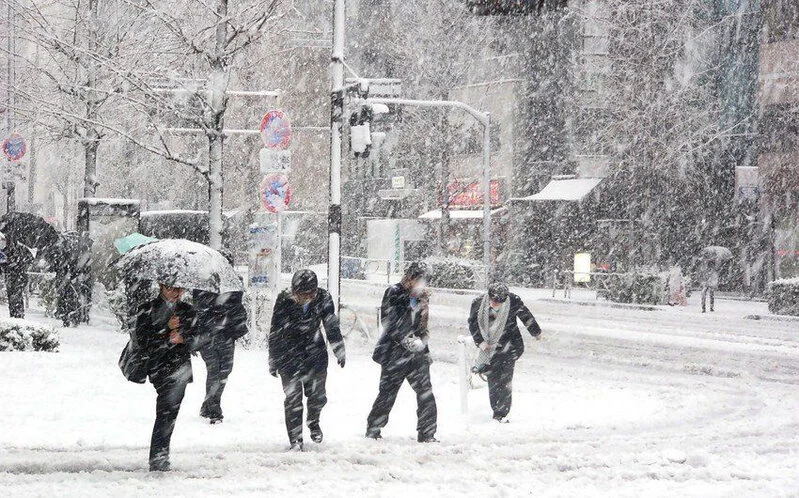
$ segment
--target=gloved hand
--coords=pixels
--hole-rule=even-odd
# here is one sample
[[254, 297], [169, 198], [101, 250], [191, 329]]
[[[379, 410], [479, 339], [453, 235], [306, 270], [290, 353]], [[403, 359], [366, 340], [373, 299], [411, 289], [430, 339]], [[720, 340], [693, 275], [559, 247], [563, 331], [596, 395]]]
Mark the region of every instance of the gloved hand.
[[278, 373], [276, 369], [270, 368], [269, 372], [272, 376], [277, 378], [278, 377]]
[[341, 368], [344, 368], [346, 362], [346, 358], [343, 356], [337, 360], [338, 364]]
[[419, 338], [415, 336], [409, 336], [402, 340], [401, 345], [407, 350], [414, 353], [418, 353], [424, 351], [425, 346], [423, 341]]

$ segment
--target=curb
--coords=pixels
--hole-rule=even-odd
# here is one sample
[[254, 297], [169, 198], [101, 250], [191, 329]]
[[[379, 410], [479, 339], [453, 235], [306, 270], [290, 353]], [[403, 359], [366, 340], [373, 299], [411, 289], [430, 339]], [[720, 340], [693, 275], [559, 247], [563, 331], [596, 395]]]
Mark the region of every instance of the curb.
[[766, 320], [770, 321], [791, 322], [799, 322], [799, 317], [795, 317], [786, 315], [756, 315], [748, 315], [744, 317], [744, 319], [753, 320]]
[[605, 302], [599, 302], [568, 300], [552, 298], [540, 298], [535, 301], [559, 304], [566, 304], [583, 306], [600, 307], [634, 310], [649, 311], [658, 311], [662, 308], [652, 305], [617, 303]]

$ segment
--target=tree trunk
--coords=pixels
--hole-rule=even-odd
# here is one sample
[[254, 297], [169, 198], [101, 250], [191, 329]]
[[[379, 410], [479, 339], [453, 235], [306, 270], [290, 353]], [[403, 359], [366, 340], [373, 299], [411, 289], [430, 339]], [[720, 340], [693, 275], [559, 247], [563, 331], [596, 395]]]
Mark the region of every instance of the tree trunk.
[[227, 24], [228, 0], [219, 0], [217, 5], [218, 23], [216, 27], [215, 56], [212, 62], [212, 71], [210, 79], [211, 103], [211, 132], [208, 136], [209, 144], [209, 162], [208, 171], [209, 193], [209, 245], [215, 249], [221, 249], [223, 225], [222, 215], [223, 203], [223, 187], [224, 183], [223, 170], [224, 117], [226, 109], [226, 94], [228, 79], [224, 50], [227, 39]]
[[208, 176], [209, 190], [209, 245], [216, 250], [222, 248], [222, 235], [223, 227], [222, 212], [223, 182], [222, 165], [223, 137], [220, 135], [216, 137], [209, 137], [209, 172]]
[[[87, 72], [86, 113], [87, 121], [91, 122], [96, 121], [99, 107], [95, 91], [97, 80], [97, 66], [94, 58], [98, 51], [97, 28], [98, 24], [97, 7], [97, 0], [89, 0], [88, 7], [89, 24], [88, 29], [88, 60], [86, 68]], [[97, 151], [99, 144], [99, 133], [96, 127], [89, 124], [83, 143], [85, 155], [84, 180], [84, 197], [94, 197], [97, 184]]]
[[87, 198], [94, 197], [95, 195], [97, 183], [96, 169], [97, 159], [97, 152], [99, 144], [98, 134], [96, 129], [92, 128], [89, 131], [89, 135], [84, 143], [85, 169], [83, 196]]

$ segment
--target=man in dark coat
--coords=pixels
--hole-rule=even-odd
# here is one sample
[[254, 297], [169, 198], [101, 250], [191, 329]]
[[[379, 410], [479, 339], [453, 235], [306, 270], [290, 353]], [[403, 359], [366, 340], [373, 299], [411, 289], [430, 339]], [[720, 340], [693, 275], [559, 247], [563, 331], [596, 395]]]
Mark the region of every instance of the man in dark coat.
[[9, 311], [10, 318], [24, 318], [25, 314], [24, 299], [24, 295], [25, 289], [28, 284], [28, 267], [34, 258], [29, 248], [22, 244], [14, 240], [11, 236], [7, 236], [5, 253], [6, 257], [6, 262], [3, 269], [5, 274], [5, 279]]
[[492, 283], [486, 294], [475, 299], [472, 304], [468, 321], [470, 331], [475, 343], [480, 350], [476, 372], [487, 374], [489, 397], [494, 419], [501, 423], [507, 422], [506, 418], [510, 410], [512, 401], [512, 382], [515, 364], [524, 352], [524, 343], [516, 320], [520, 319], [529, 332], [536, 340], [540, 339], [541, 329], [533, 315], [518, 296], [509, 292], [508, 287], [502, 283]]
[[329, 293], [324, 289], [319, 288], [316, 274], [309, 270], [300, 270], [293, 275], [291, 289], [286, 289], [278, 295], [274, 307], [269, 338], [269, 371], [274, 377], [280, 375], [285, 396], [284, 406], [287, 431], [292, 450], [303, 451], [303, 392], [307, 398], [307, 421], [312, 441], [322, 443], [323, 435], [320, 425], [320, 414], [327, 401], [326, 394], [326, 383], [328, 360], [327, 348], [320, 326], [324, 327], [325, 332], [339, 365], [343, 368], [345, 364], [345, 347], [333, 301]]
[[236, 338], [247, 334], [247, 313], [242, 301], [242, 292], [219, 294], [202, 291], [194, 291], [193, 298], [197, 314], [197, 329], [207, 332], [208, 342], [200, 347], [201, 356], [206, 365], [207, 374], [206, 381], [206, 396], [200, 410], [200, 416], [209, 419], [211, 424], [221, 423], [223, 419], [221, 404], [222, 395], [233, 367]]
[[382, 428], [388, 423], [389, 415], [403, 382], [407, 380], [417, 395], [417, 441], [422, 442], [437, 442], [435, 435], [437, 428], [437, 408], [431, 385], [430, 370], [431, 358], [427, 343], [429, 338], [427, 320], [429, 297], [425, 289], [426, 267], [420, 263], [412, 263], [408, 268], [401, 282], [386, 289], [381, 305], [381, 324], [383, 331], [376, 345], [372, 359], [381, 365], [381, 374], [378, 395], [368, 416], [366, 437], [380, 440]]
[[138, 347], [144, 347], [149, 360], [148, 367], [148, 376], [157, 393], [155, 421], [152, 434], [149, 458], [150, 471], [166, 471], [170, 469], [169, 454], [171, 438], [187, 384], [193, 381], [190, 357], [192, 349], [192, 342], [198, 339], [195, 332], [196, 320], [194, 309], [187, 303], [180, 301], [184, 290], [161, 283], [159, 296], [154, 300], [146, 303], [140, 307], [137, 317], [135, 334]]

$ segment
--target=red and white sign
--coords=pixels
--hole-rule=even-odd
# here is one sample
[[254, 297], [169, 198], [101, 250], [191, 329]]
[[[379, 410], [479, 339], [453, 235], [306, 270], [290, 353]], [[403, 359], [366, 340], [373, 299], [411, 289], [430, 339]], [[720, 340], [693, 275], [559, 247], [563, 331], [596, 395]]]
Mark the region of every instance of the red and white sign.
[[[456, 180], [448, 184], [447, 189], [450, 207], [475, 207], [483, 205], [483, 182], [476, 180], [471, 182], [467, 181]], [[491, 180], [489, 185], [490, 199], [490, 205], [493, 207], [501, 206], [502, 202], [500, 196], [501, 187], [500, 180]]]
[[288, 176], [282, 173], [273, 173], [265, 176], [260, 185], [260, 198], [263, 206], [271, 213], [279, 213], [286, 209], [290, 204], [292, 192], [288, 182]]
[[27, 153], [27, 145], [23, 137], [17, 133], [12, 133], [11, 136], [4, 140], [2, 144], [2, 148], [3, 152], [9, 161], [18, 161]]
[[290, 122], [288, 116], [280, 110], [271, 110], [264, 115], [261, 122], [260, 128], [262, 140], [267, 148], [277, 150], [284, 150], [288, 149], [291, 142], [292, 135]]

